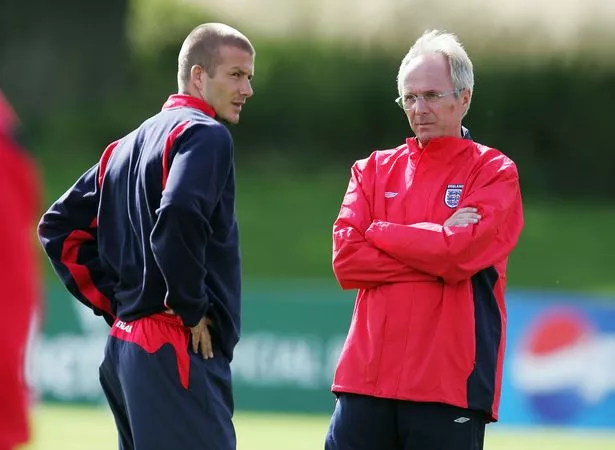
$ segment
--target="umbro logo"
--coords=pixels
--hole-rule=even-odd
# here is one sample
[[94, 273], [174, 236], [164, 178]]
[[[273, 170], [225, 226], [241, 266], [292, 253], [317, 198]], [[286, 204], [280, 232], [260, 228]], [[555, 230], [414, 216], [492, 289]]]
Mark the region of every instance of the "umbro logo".
[[384, 193], [385, 198], [393, 198], [399, 194], [396, 192], [395, 192], [388, 191]]
[[460, 417], [456, 419], [455, 418], [454, 422], [459, 423], [464, 423], [470, 420], [470, 418], [464, 417]]

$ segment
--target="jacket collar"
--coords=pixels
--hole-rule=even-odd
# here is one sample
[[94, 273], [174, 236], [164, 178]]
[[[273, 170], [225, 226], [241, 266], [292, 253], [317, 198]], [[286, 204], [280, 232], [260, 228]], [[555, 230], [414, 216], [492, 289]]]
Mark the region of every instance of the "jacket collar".
[[413, 159], [423, 155], [427, 155], [431, 158], [441, 159], [444, 158], [449, 159], [468, 148], [471, 141], [465, 138], [451, 137], [439, 137], [431, 139], [427, 145], [421, 148], [417, 139], [415, 138], [410, 138], [406, 139], [406, 144]]
[[212, 106], [200, 99], [189, 95], [179, 94], [172, 94], [163, 105], [162, 110], [170, 109], [174, 108], [185, 107], [196, 109], [201, 111], [207, 115], [211, 117], [215, 117], [216, 113]]
[[467, 148], [471, 138], [469, 130], [463, 126], [461, 131], [462, 137], [440, 137], [431, 139], [427, 145], [421, 148], [416, 137], [406, 139], [406, 144], [413, 159], [418, 157], [423, 154], [429, 154], [430, 156], [439, 158], [444, 157], [451, 157]]

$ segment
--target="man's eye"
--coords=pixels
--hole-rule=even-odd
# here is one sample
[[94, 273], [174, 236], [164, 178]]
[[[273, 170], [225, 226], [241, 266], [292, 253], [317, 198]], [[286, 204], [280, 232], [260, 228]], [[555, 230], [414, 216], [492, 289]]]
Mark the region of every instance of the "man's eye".
[[428, 92], [424, 94], [424, 98], [428, 101], [432, 101], [436, 100], [440, 97], [438, 93], [436, 92]]

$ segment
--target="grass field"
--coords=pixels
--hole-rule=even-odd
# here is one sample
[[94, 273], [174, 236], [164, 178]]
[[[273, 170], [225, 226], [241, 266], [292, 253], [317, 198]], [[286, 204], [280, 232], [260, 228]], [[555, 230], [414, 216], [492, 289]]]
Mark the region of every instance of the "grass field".
[[[115, 430], [112, 417], [106, 408], [59, 406], [46, 406], [38, 406], [34, 413], [34, 440], [25, 450], [111, 450], [117, 448]], [[322, 416], [267, 414], [239, 412], [235, 421], [238, 439], [238, 450], [314, 450], [323, 448], [323, 440], [328, 423], [328, 417]], [[497, 425], [488, 426], [485, 449], [494, 450], [615, 450], [615, 432], [608, 432], [550, 430], [533, 431], [510, 429]]]

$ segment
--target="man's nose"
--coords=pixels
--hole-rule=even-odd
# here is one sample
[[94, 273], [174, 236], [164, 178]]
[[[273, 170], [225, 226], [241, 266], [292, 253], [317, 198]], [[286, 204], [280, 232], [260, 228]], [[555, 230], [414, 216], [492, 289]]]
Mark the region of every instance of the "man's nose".
[[254, 92], [250, 81], [251, 80], [246, 80], [242, 85], [240, 91], [241, 95], [246, 97], [247, 98], [252, 97]]
[[414, 108], [416, 113], [419, 113], [428, 111], [429, 107], [427, 102], [424, 98], [420, 97], [418, 97], [415, 101]]

